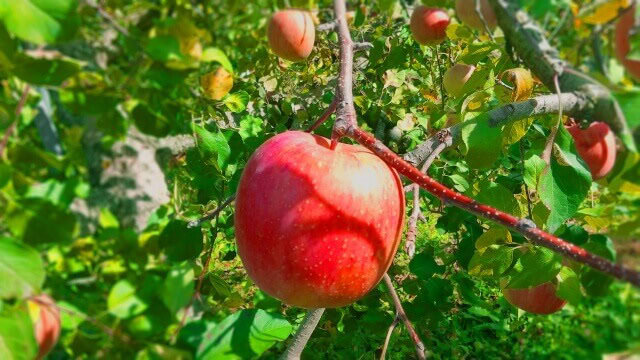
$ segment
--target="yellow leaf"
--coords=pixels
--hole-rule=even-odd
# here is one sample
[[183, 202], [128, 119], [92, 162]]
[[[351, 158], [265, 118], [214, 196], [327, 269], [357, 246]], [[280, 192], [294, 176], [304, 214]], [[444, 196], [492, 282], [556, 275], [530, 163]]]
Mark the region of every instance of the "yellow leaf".
[[205, 96], [213, 100], [221, 100], [231, 89], [233, 85], [233, 78], [231, 74], [226, 70], [220, 66], [217, 70], [204, 75], [200, 78], [200, 82], [204, 92]]
[[584, 12], [579, 16], [583, 21], [588, 24], [604, 24], [614, 19], [618, 14], [620, 10], [628, 7], [630, 0], [612, 0], [599, 4], [593, 8], [586, 8]]
[[506, 103], [520, 101], [528, 99], [531, 95], [533, 90], [533, 79], [529, 70], [522, 68], [514, 68], [502, 72], [499, 77], [499, 82], [496, 86], [495, 92], [499, 100]]
[[485, 232], [476, 240], [475, 245], [477, 251], [495, 244], [506, 244], [512, 242], [512, 237], [510, 233], [506, 228], [500, 226], [492, 227]]

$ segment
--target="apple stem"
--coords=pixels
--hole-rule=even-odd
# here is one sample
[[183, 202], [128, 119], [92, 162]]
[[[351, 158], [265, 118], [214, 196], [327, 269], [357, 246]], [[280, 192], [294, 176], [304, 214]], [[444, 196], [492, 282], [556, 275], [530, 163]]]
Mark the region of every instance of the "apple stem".
[[640, 273], [631, 269], [612, 262], [606, 259], [591, 253], [582, 248], [565, 241], [541, 230], [529, 219], [521, 219], [486, 205], [479, 203], [468, 197], [446, 187], [422, 172], [404, 160], [371, 135], [357, 127], [350, 127], [344, 135], [348, 136], [373, 152], [401, 174], [435, 196], [441, 198], [443, 202], [451, 204], [477, 216], [493, 221], [523, 235], [538, 245], [543, 246], [568, 257], [576, 261], [608, 274], [620, 280], [628, 282], [640, 288]]
[[325, 309], [323, 308], [318, 308], [316, 309], [309, 309], [303, 321], [297, 330], [291, 342], [283, 354], [281, 355], [280, 360], [299, 360], [304, 349], [321, 318]]
[[396, 316], [400, 318], [409, 332], [410, 336], [415, 344], [416, 353], [418, 358], [422, 360], [427, 358], [425, 354], [426, 349], [419, 336], [410, 321], [405, 312], [398, 295], [394, 287], [391, 278], [386, 272], [383, 277], [383, 280], [388, 289], [396, 310]]

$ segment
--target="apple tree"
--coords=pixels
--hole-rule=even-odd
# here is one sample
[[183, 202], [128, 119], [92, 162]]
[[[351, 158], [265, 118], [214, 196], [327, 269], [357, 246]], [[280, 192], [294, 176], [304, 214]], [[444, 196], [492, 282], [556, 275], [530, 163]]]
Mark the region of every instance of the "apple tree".
[[151, 359], [552, 358], [622, 358], [640, 353], [640, 153], [640, 9], [635, 0], [258, 0], [254, 1], [0, 0], [0, 343], [0, 359], [117, 358]]

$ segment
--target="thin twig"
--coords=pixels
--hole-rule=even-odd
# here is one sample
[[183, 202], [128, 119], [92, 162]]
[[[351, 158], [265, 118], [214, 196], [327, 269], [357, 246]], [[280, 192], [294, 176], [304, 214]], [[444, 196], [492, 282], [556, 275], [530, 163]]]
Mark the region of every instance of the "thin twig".
[[481, 6], [481, 0], [475, 0], [475, 11], [479, 18], [480, 18], [485, 30], [493, 43], [495, 40], [488, 24], [482, 13]]
[[309, 309], [302, 323], [296, 332], [290, 344], [280, 358], [280, 360], [299, 360], [305, 347], [321, 318], [325, 309], [323, 308], [319, 308], [315, 309]]
[[225, 208], [232, 202], [235, 200], [236, 195], [234, 194], [230, 196], [214, 210], [200, 219], [189, 222], [188, 227], [191, 228], [199, 226], [206, 221], [213, 219], [215, 217]]
[[335, 97], [334, 99], [326, 110], [321, 115], [321, 116], [305, 131], [309, 133], [312, 132], [316, 129], [323, 123], [335, 112], [337, 104]]
[[16, 129], [19, 121], [22, 110], [27, 100], [30, 89], [30, 85], [26, 84], [23, 90], [22, 94], [14, 112], [15, 118], [14, 120], [6, 131], [0, 143], [0, 156], [2, 156], [4, 150], [8, 143], [8, 141], [12, 134]]
[[568, 16], [571, 12], [569, 7], [566, 7], [562, 16], [560, 20], [555, 28], [549, 36], [549, 41], [553, 40], [563, 27], [568, 17]]
[[407, 316], [403, 308], [400, 300], [396, 291], [394, 287], [391, 279], [386, 272], [383, 277], [383, 280], [388, 289], [396, 310], [398, 316], [402, 321], [407, 329], [412, 339], [415, 344], [415, 348], [418, 358], [422, 360], [426, 358], [425, 351], [425, 347], [416, 331], [415, 330]]
[[396, 327], [399, 321], [399, 318], [397, 310], [394, 319], [389, 327], [383, 346], [380, 357], [380, 360], [385, 360], [386, 354], [390, 340], [392, 333]]
[[557, 73], [554, 77], [554, 81], [555, 87], [559, 101], [558, 119], [554, 127], [553, 127], [545, 145], [542, 155], [542, 159], [546, 162], [548, 168], [551, 163], [551, 157], [553, 150], [553, 145], [555, 141], [556, 136], [560, 126], [562, 126], [562, 114], [563, 110], [562, 101], [560, 90], [560, 86], [558, 80], [558, 76]]
[[[526, 181], [523, 181], [525, 189], [529, 219], [533, 219], [532, 213], [531, 200], [529, 192], [529, 189], [527, 184]], [[521, 160], [522, 168], [522, 173], [524, 179], [525, 173], [524, 150], [524, 138], [522, 138], [519, 142]]]

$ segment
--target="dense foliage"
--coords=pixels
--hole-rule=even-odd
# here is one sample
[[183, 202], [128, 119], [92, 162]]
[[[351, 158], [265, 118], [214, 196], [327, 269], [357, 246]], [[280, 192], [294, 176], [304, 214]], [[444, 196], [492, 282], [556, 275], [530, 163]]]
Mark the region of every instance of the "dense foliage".
[[[235, 250], [233, 206], [196, 226], [188, 226], [235, 193], [242, 170], [253, 151], [276, 133], [309, 127], [332, 102], [339, 70], [337, 33], [317, 30], [314, 50], [306, 61], [293, 63], [278, 58], [267, 48], [266, 27], [270, 15], [279, 8], [296, 7], [310, 10], [317, 25], [333, 21], [333, 2], [326, 0], [186, 1], [0, 0], [0, 128], [3, 132], [0, 171], [0, 359], [34, 359], [38, 351], [27, 299], [44, 292], [52, 296], [60, 310], [63, 331], [49, 358], [198, 359], [277, 358], [306, 312], [283, 304], [252, 285]], [[415, 255], [400, 247], [390, 271], [408, 316], [434, 358], [595, 358], [618, 352], [640, 353], [640, 290], [528, 242], [518, 234], [447, 205], [424, 191], [417, 205], [407, 193], [407, 215], [418, 205], [426, 218], [419, 221]], [[552, 92], [526, 71], [498, 28], [493, 37], [458, 23], [453, 0], [426, 0], [422, 3], [446, 8], [453, 21], [441, 46], [420, 46], [411, 36], [409, 21], [415, 0], [348, 1], [349, 23], [353, 40], [371, 42], [372, 48], [354, 53], [354, 95], [359, 124], [399, 154], [410, 152], [439, 130], [482, 115], [502, 104]], [[447, 186], [516, 216], [530, 218], [540, 227], [594, 253], [638, 269], [640, 225], [640, 154], [626, 150], [621, 141], [615, 167], [606, 178], [593, 183], [587, 164], [579, 157], [570, 133], [560, 126], [547, 171], [543, 153], [545, 143], [559, 116], [545, 115], [493, 128], [481, 122], [463, 129], [461, 144], [440, 154], [427, 173]], [[631, 129], [640, 129], [640, 89], [614, 56], [612, 21], [630, 1], [519, 0], [523, 8], [543, 27], [562, 58], [607, 86], [619, 102]], [[382, 284], [351, 306], [327, 310], [302, 356], [310, 359], [377, 358], [396, 309]], [[537, 316], [516, 309], [503, 298], [501, 287], [528, 287], [557, 280], [558, 295], [570, 303], [555, 315]], [[443, 85], [444, 72], [456, 63], [474, 64], [476, 70], [456, 97], [448, 96]], [[414, 344], [400, 325], [392, 335], [387, 358], [403, 359], [415, 356]], [[632, 36], [630, 56], [640, 58], [640, 38]], [[333, 122], [328, 120], [315, 133], [330, 137]]]

